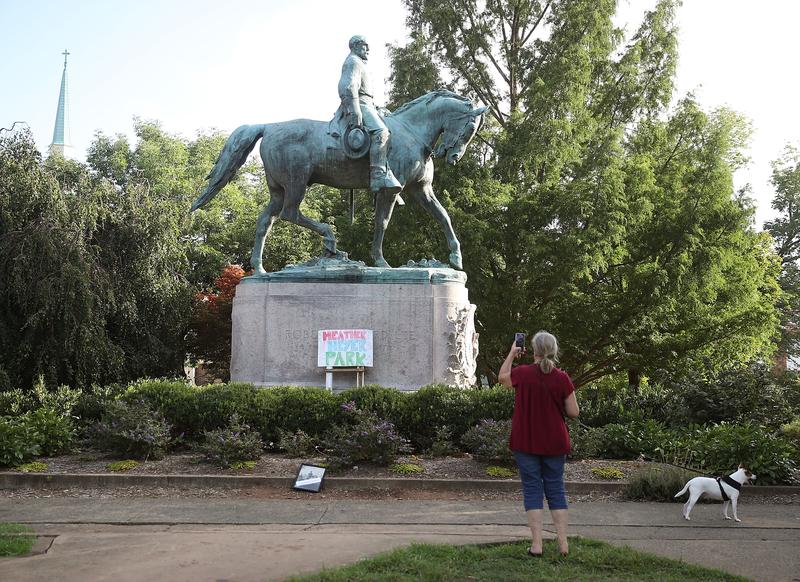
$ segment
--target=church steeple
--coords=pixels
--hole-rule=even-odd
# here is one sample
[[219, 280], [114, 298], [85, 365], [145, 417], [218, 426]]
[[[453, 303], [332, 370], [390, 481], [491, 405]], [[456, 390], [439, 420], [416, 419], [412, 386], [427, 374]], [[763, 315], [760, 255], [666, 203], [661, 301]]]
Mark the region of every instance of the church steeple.
[[49, 149], [51, 153], [57, 152], [63, 155], [71, 148], [69, 129], [69, 117], [67, 83], [67, 58], [70, 53], [66, 50], [62, 53], [64, 56], [64, 65], [61, 82], [58, 104], [52, 142]]

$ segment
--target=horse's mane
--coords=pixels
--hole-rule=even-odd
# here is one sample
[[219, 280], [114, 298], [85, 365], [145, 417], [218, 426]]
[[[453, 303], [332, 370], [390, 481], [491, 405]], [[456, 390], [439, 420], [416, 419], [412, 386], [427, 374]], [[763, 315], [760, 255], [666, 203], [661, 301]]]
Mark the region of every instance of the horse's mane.
[[391, 115], [396, 115], [405, 111], [419, 104], [428, 104], [435, 99], [441, 97], [449, 97], [460, 101], [472, 107], [472, 104], [470, 100], [451, 91], [443, 89], [438, 89], [425, 94], [415, 99], [404, 104], [391, 113]]

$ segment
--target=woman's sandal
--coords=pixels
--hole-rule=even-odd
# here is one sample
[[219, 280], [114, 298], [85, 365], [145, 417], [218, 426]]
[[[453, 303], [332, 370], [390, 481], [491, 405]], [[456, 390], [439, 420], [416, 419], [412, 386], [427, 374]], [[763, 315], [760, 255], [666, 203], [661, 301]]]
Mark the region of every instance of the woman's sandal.
[[539, 558], [542, 557], [542, 553], [535, 553], [529, 548], [527, 552], [530, 557], [535, 557]]

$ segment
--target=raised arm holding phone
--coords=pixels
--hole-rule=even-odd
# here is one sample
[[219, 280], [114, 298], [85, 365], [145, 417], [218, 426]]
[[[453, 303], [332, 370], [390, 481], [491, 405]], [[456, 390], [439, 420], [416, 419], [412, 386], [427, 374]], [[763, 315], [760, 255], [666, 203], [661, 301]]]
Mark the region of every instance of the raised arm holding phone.
[[543, 500], [546, 496], [557, 534], [559, 550], [562, 555], [567, 555], [569, 550], [567, 537], [568, 509], [563, 475], [566, 456], [570, 451], [570, 441], [564, 417], [576, 418], [579, 413], [574, 386], [568, 374], [556, 367], [558, 352], [557, 339], [549, 332], [539, 331], [531, 341], [535, 363], [513, 367], [514, 360], [524, 352], [525, 335], [517, 333], [513, 344], [499, 371], [499, 383], [515, 390], [515, 398], [510, 446], [518, 466], [523, 488], [524, 507], [532, 534], [532, 543], [528, 553], [532, 556], [542, 556], [542, 522]]

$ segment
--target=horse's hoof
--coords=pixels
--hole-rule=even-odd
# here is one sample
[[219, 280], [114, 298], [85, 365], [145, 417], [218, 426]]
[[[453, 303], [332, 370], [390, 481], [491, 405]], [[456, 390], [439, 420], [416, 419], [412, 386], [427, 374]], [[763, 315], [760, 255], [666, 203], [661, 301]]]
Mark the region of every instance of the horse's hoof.
[[454, 252], [450, 254], [449, 259], [450, 264], [457, 269], [460, 270], [462, 269], [462, 258], [460, 253]]
[[348, 260], [348, 253], [344, 251], [340, 250], [336, 250], [332, 251], [326, 248], [324, 251], [322, 256], [325, 258], [337, 259], [340, 260]]

